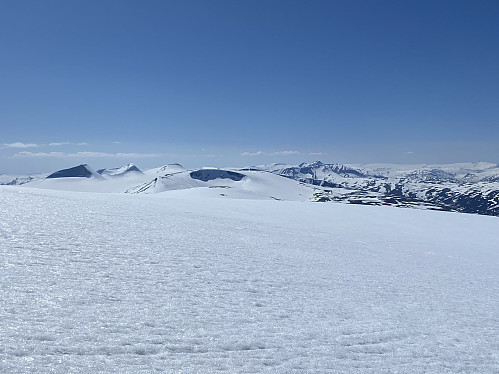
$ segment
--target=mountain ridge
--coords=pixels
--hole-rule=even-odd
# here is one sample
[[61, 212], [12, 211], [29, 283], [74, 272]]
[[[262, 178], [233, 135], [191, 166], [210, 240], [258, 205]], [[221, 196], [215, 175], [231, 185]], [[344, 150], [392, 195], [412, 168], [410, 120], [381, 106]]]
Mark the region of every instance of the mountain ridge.
[[[9, 185], [23, 185], [41, 188], [104, 192], [157, 193], [205, 188], [204, 196], [251, 198], [268, 198], [333, 202], [368, 205], [386, 205], [451, 211], [499, 216], [499, 168], [497, 164], [481, 162], [474, 163], [401, 165], [393, 164], [346, 164], [315, 162], [293, 165], [277, 163], [239, 168], [213, 168], [185, 169], [182, 165], [174, 163], [143, 171], [131, 163], [118, 168], [99, 169], [96, 173], [87, 163], [52, 173], [45, 178], [41, 175], [31, 176], [18, 176], [11, 180], [4, 178], [0, 184]], [[295, 191], [291, 193], [280, 193], [280, 190]], [[268, 175], [276, 175], [277, 179]]]
[[[309, 163], [276, 171], [282, 175], [306, 183], [312, 184], [323, 188], [317, 189], [314, 195], [315, 200], [322, 202], [331, 201], [370, 205], [391, 205], [405, 207], [415, 207], [419, 206], [434, 209], [499, 216], [499, 168], [497, 164], [482, 163], [412, 166], [398, 167], [377, 165], [373, 167], [368, 165], [358, 168], [352, 166], [333, 164], [324, 164], [320, 162]], [[340, 170], [355, 170], [346, 175], [336, 172]], [[307, 174], [312, 177], [306, 178]]]

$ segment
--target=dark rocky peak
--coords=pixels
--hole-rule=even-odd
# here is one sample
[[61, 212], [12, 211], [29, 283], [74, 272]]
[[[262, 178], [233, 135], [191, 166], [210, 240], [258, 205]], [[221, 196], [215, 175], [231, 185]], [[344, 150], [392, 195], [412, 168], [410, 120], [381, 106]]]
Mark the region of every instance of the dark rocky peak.
[[65, 169], [60, 170], [53, 173], [46, 177], [47, 179], [62, 178], [90, 178], [95, 177], [99, 178], [101, 176], [97, 173], [86, 164], [82, 164], [71, 168]]

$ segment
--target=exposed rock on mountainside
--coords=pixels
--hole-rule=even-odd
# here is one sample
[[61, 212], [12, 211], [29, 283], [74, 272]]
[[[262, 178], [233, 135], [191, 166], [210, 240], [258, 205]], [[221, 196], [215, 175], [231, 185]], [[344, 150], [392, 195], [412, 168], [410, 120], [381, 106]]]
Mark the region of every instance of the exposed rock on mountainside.
[[47, 179], [56, 178], [85, 178], [100, 177], [100, 175], [92, 169], [86, 164], [81, 165], [66, 169], [62, 169], [47, 176]]
[[303, 163], [295, 167], [275, 168], [272, 171], [284, 176], [296, 179], [304, 178], [305, 179], [322, 179], [327, 176], [337, 175], [346, 178], [353, 178], [366, 177], [366, 175], [359, 171], [341, 164], [325, 164], [319, 161], [316, 161], [310, 164]]
[[337, 164], [324, 164], [318, 161], [313, 163], [283, 168], [271, 168], [274, 173], [306, 183], [318, 186], [314, 195], [315, 201], [337, 201], [355, 204], [406, 206], [499, 216], [499, 167], [494, 164], [481, 163], [471, 164], [439, 165], [415, 167], [403, 167], [399, 165], [382, 166], [378, 165], [374, 166], [365, 165], [361, 168]]
[[0, 185], [22, 185], [38, 179], [40, 179], [32, 176], [28, 176], [26, 177], [17, 177], [9, 181], [0, 183]]
[[229, 179], [235, 181], [239, 181], [246, 176], [243, 174], [231, 171], [218, 169], [201, 169], [191, 172], [190, 173], [190, 177], [205, 182], [216, 179]]

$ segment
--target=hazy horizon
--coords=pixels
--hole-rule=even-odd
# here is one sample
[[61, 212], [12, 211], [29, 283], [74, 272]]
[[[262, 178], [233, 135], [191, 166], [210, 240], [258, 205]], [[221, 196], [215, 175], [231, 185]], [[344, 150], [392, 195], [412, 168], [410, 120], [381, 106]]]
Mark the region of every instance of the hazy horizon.
[[[172, 151], [168, 152], [145, 153], [137, 152], [117, 152], [85, 151], [90, 145], [81, 145], [81, 151], [49, 151], [17, 149], [13, 156], [9, 156], [10, 163], [1, 165], [0, 174], [9, 175], [25, 175], [41, 173], [50, 173], [82, 164], [87, 164], [94, 169], [121, 167], [129, 163], [137, 165], [140, 169], [145, 170], [169, 164], [178, 163], [189, 169], [208, 167], [222, 168], [255, 166], [276, 163], [295, 165], [317, 161], [350, 165], [374, 164], [431, 165], [485, 162], [495, 164], [499, 163], [492, 159], [476, 159], [468, 156], [472, 156], [472, 150], [462, 150], [463, 158], [454, 159], [447, 157], [444, 150], [436, 150], [430, 155], [424, 152], [400, 152], [399, 158], [395, 153], [391, 158], [388, 153], [383, 156], [376, 155], [376, 149], [369, 150], [365, 148], [356, 152], [338, 151], [333, 153], [290, 150], [274, 151], [257, 150], [253, 152], [239, 152], [235, 149], [220, 151], [212, 149], [198, 149], [184, 150], [184, 153]], [[12, 147], [2, 147], [0, 152], [12, 152]], [[433, 155], [439, 153], [440, 157], [436, 160]], [[54, 147], [42, 145], [38, 148]], [[369, 151], [375, 156], [369, 157]]]

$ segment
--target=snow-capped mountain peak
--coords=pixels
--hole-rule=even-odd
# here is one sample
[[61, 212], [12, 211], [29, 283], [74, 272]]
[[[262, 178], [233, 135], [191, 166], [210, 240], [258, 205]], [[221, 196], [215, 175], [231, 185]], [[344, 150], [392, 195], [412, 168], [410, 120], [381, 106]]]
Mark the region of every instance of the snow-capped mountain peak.
[[499, 165], [490, 163], [469, 163], [434, 165], [400, 165], [378, 164], [350, 165], [316, 161], [297, 165], [273, 164], [234, 169], [203, 168], [187, 170], [179, 164], [169, 164], [142, 172], [132, 163], [119, 168], [101, 169], [97, 173], [86, 164], [57, 171], [46, 178], [26, 176], [2, 180], [0, 184], [21, 185], [41, 188], [79, 191], [144, 193], [148, 194], [171, 191], [185, 191], [189, 196], [199, 194], [206, 196], [261, 199], [309, 200], [324, 202], [328, 201], [369, 205], [386, 205], [455, 211], [499, 216]]

